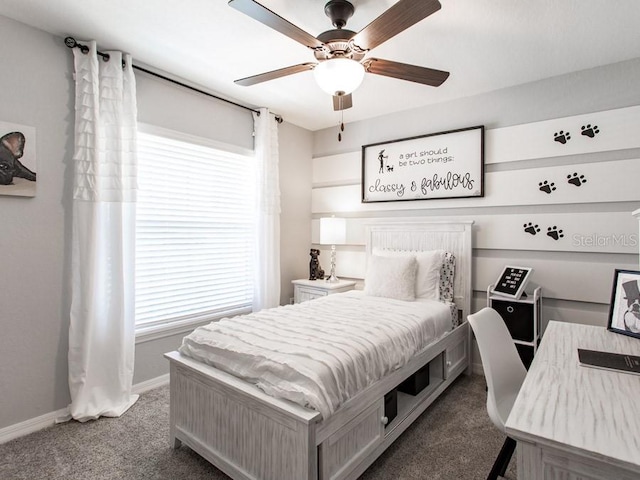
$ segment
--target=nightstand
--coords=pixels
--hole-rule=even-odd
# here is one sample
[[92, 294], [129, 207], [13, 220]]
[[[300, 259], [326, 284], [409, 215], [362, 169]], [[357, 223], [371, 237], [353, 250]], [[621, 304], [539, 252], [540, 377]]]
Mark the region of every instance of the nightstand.
[[345, 292], [355, 288], [356, 282], [352, 281], [341, 280], [331, 283], [324, 280], [315, 280], [300, 279], [291, 281], [294, 285], [294, 303], [299, 303], [321, 297], [337, 293]]
[[503, 319], [514, 341], [517, 350], [526, 368], [528, 369], [538, 348], [540, 337], [541, 289], [541, 287], [537, 287], [532, 293], [528, 292], [526, 298], [524, 295], [518, 300], [492, 293], [491, 292], [493, 285], [489, 285], [487, 292], [487, 305], [497, 311]]

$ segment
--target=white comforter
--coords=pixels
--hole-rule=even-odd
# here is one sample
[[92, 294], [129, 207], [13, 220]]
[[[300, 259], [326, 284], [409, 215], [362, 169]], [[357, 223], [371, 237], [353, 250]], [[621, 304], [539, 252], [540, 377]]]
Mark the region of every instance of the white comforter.
[[346, 400], [389, 373], [401, 367], [426, 346], [441, 337], [452, 328], [450, 308], [445, 304], [430, 300], [409, 302], [364, 295], [360, 290], [327, 296], [313, 301], [265, 310], [255, 313], [218, 321], [198, 328], [182, 340], [181, 353], [251, 382], [268, 394], [315, 409], [327, 418]]

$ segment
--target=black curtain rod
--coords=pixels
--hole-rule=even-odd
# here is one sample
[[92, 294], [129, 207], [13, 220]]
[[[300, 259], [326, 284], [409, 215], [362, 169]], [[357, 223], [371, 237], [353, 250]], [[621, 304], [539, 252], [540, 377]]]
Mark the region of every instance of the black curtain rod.
[[[165, 76], [136, 65], [132, 64], [133, 68], [161, 79], [199, 93], [236, 106], [256, 113], [260, 116], [260, 111], [251, 108], [226, 99], [196, 88]], [[78, 43], [74, 38], [69, 36], [64, 39], [65, 45], [69, 48], [79, 48], [83, 54], [87, 54], [90, 48], [86, 45]], [[97, 51], [96, 53], [105, 61], [109, 61], [110, 57], [108, 53]], [[278, 123], [282, 123], [283, 119], [280, 115], [275, 115], [275, 119]]]

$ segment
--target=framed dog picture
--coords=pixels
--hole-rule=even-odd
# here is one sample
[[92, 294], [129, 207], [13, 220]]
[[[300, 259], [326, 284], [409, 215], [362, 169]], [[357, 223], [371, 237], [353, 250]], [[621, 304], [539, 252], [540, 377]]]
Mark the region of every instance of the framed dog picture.
[[640, 338], [640, 271], [615, 269], [613, 285], [607, 329], [613, 332]]
[[34, 197], [36, 192], [36, 131], [34, 127], [0, 121], [0, 195], [9, 195]]

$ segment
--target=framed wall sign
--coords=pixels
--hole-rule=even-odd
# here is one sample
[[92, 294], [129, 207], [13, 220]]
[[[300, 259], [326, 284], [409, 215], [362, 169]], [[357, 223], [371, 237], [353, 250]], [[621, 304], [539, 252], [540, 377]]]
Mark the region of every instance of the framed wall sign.
[[640, 271], [615, 269], [613, 285], [607, 329], [614, 332], [640, 338]]
[[468, 128], [437, 133], [397, 140], [389, 142], [362, 146], [362, 203], [374, 202], [472, 197], [482, 197], [484, 193], [484, 125]]
[[0, 121], [0, 195], [9, 195], [31, 197], [36, 196], [36, 128], [10, 122]]
[[506, 266], [501, 273], [494, 286], [491, 292], [496, 294], [515, 299], [520, 299], [528, 281], [533, 269], [528, 267]]

